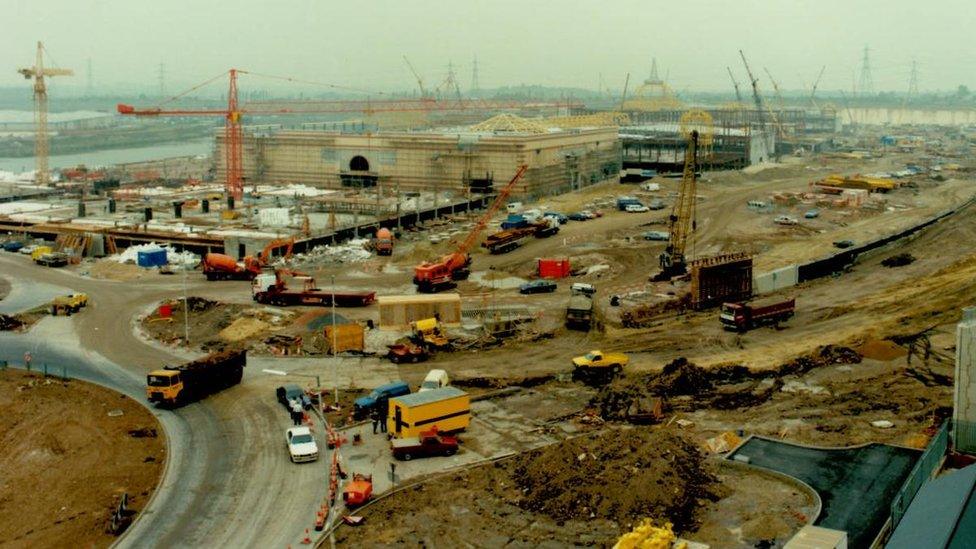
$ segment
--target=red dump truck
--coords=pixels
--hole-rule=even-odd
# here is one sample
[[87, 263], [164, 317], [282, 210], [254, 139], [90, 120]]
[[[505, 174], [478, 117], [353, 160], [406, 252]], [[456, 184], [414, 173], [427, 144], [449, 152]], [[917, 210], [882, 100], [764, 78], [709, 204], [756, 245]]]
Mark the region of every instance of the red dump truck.
[[787, 320], [793, 316], [795, 311], [795, 299], [792, 298], [788, 300], [762, 303], [750, 303], [740, 302], [723, 304], [720, 319], [723, 325], [727, 328], [745, 331], [763, 324], [773, 324]]

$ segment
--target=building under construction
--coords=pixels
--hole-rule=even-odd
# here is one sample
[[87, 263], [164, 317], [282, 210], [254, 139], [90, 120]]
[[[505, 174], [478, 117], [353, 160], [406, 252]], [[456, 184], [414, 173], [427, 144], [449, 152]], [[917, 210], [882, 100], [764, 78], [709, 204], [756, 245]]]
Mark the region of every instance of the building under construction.
[[[621, 150], [616, 127], [599, 127], [566, 129], [550, 128], [540, 121], [508, 115], [501, 115], [480, 124], [466, 128], [410, 132], [353, 132], [310, 130], [285, 130], [261, 134], [246, 131], [243, 142], [243, 159], [245, 187], [257, 184], [302, 184], [329, 189], [378, 187], [385, 192], [408, 192], [427, 191], [452, 193], [458, 196], [493, 193], [497, 185], [510, 180], [518, 165], [525, 164], [530, 167], [513, 194], [530, 197], [553, 195], [620, 177]], [[217, 180], [224, 178], [223, 135], [217, 135]]]

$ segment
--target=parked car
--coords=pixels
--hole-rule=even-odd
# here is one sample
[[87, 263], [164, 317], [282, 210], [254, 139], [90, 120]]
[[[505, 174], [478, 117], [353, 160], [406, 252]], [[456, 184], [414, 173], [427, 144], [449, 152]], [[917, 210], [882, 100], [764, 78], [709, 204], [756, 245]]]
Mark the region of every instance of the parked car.
[[310, 409], [312, 405], [311, 400], [297, 384], [287, 384], [276, 389], [276, 395], [278, 400], [287, 410], [291, 411], [291, 402], [297, 401], [302, 405], [303, 409]]
[[568, 219], [575, 221], [585, 221], [591, 219], [591, 217], [583, 212], [575, 212], [568, 215]]
[[641, 190], [649, 192], [659, 191], [661, 186], [657, 183], [651, 183], [647, 182], [640, 185]]
[[433, 369], [428, 372], [419, 389], [418, 392], [423, 392], [450, 386], [449, 377], [446, 371], [441, 369]]
[[420, 437], [400, 438], [394, 438], [391, 442], [391, 446], [393, 457], [399, 460], [408, 461], [416, 457], [447, 456], [454, 455], [458, 450], [458, 441], [454, 436], [440, 435], [435, 428], [430, 431], [421, 433]]
[[789, 226], [798, 224], [798, 220], [792, 217], [784, 215], [780, 215], [775, 218], [774, 222], [781, 225], [785, 225]]
[[845, 249], [853, 246], [854, 242], [851, 240], [845, 240], [847, 239], [833, 242], [833, 245], [838, 248]]
[[663, 200], [659, 199], [654, 199], [649, 202], [648, 207], [651, 210], [658, 210], [665, 209], [666, 205]]
[[642, 213], [647, 212], [651, 209], [647, 206], [636, 204], [630, 204], [625, 207], [625, 211], [629, 213]]
[[557, 288], [557, 284], [555, 282], [547, 280], [534, 280], [521, 285], [520, 285], [519, 290], [521, 294], [546, 293], [554, 292]]
[[643, 237], [645, 240], [658, 241], [668, 241], [670, 236], [669, 232], [663, 231], [648, 231], [643, 233]]
[[571, 292], [571, 295], [580, 295], [593, 296], [596, 292], [596, 288], [592, 284], [586, 283], [573, 283], [570, 288]]
[[584, 210], [580, 212], [582, 215], [586, 216], [587, 219], [594, 219], [598, 217], [595, 212], [588, 210]]
[[543, 216], [553, 218], [557, 220], [559, 224], [563, 224], [567, 223], [569, 219], [566, 215], [556, 212], [546, 212]]
[[804, 217], [808, 219], [813, 219], [819, 217], [820, 211], [817, 209], [812, 209], [805, 212]]
[[24, 244], [19, 241], [11, 241], [4, 243], [2, 247], [5, 251], [12, 252], [16, 252], [23, 248]]
[[20, 254], [29, 255], [33, 253], [38, 247], [38, 245], [32, 245], [27, 245], [20, 248], [19, 252]]
[[604, 216], [603, 211], [598, 209], [596, 210], [589, 211], [590, 215], [594, 218], [599, 218]]
[[373, 410], [378, 410], [381, 417], [386, 417], [389, 399], [405, 395], [410, 393], [410, 387], [405, 381], [395, 381], [377, 387], [367, 395], [356, 399], [353, 408], [353, 417], [356, 419], [363, 419], [369, 416]]
[[312, 433], [308, 427], [301, 426], [289, 428], [286, 432], [286, 443], [290, 458], [293, 463], [299, 463], [316, 461], [319, 456], [318, 448]]

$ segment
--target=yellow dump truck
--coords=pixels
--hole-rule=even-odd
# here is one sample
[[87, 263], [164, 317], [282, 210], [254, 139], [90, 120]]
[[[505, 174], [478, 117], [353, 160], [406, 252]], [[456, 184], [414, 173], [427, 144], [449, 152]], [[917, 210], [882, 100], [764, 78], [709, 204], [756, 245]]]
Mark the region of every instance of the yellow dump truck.
[[393, 398], [389, 400], [387, 424], [388, 430], [395, 438], [418, 437], [422, 431], [427, 431], [436, 426], [438, 433], [453, 433], [466, 429], [471, 422], [470, 395], [460, 389], [448, 386]]
[[240, 383], [246, 363], [246, 350], [229, 350], [211, 354], [199, 359], [177, 366], [167, 366], [163, 369], [150, 371], [147, 376], [147, 400], [162, 406], [177, 406], [198, 400], [206, 396]]
[[88, 301], [88, 296], [82, 292], [77, 294], [71, 294], [63, 296], [59, 296], [52, 300], [50, 311], [53, 316], [63, 313], [68, 316], [79, 311], [79, 310], [87, 305]]

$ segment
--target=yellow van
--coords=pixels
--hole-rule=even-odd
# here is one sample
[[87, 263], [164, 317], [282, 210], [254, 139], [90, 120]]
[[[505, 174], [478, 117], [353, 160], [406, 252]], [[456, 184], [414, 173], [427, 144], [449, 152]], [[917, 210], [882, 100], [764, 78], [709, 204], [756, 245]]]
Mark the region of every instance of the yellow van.
[[38, 246], [33, 250], [31, 254], [32, 260], [37, 261], [41, 256], [52, 253], [53, 249], [49, 246]]
[[465, 392], [455, 387], [443, 387], [438, 389], [434, 389], [393, 398], [389, 400], [387, 424], [389, 433], [396, 438], [417, 437], [423, 431], [427, 431], [436, 425], [438, 432], [447, 433], [461, 431], [467, 428], [471, 420], [470, 396]]

